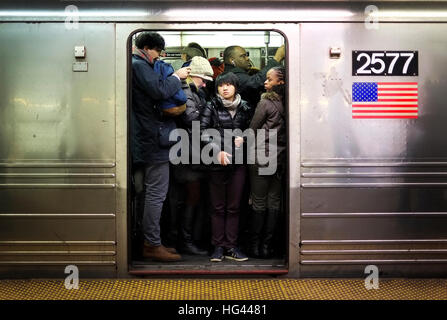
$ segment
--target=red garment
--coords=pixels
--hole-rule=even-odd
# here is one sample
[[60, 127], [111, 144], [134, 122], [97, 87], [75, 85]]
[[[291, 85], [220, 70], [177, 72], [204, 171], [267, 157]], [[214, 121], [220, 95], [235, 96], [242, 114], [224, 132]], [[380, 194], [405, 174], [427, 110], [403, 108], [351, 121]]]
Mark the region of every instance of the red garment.
[[219, 75], [224, 71], [224, 67], [225, 67], [224, 63], [216, 57], [213, 57], [207, 60], [210, 62], [210, 63], [214, 73], [213, 75], [213, 79], [216, 79], [218, 75]]

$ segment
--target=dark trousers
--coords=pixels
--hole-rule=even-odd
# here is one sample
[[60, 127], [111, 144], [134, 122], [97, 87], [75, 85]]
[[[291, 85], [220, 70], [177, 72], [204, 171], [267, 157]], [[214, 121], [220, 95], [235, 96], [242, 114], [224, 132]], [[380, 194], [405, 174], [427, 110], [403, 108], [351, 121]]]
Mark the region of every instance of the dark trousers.
[[212, 245], [219, 246], [227, 248], [231, 248], [236, 247], [237, 243], [238, 233], [240, 205], [246, 176], [246, 167], [241, 165], [235, 167], [233, 171], [225, 171], [211, 172], [209, 181], [210, 197], [211, 203], [213, 210], [211, 217], [212, 231]]
[[272, 175], [259, 175], [258, 166], [256, 165], [249, 165], [249, 171], [251, 187], [251, 197], [253, 206], [253, 210], [259, 212], [269, 210], [280, 211], [281, 195], [282, 186], [281, 185], [281, 178], [280, 174], [276, 173]]

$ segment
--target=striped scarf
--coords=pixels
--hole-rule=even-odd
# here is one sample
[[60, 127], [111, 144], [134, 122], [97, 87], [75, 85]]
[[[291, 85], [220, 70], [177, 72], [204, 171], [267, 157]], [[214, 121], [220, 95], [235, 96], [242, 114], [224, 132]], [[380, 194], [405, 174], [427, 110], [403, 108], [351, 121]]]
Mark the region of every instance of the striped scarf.
[[140, 49], [136, 47], [134, 47], [132, 53], [132, 54], [136, 55], [140, 57], [146, 61], [151, 65], [155, 64], [154, 63], [154, 60], [147, 52], [142, 49]]

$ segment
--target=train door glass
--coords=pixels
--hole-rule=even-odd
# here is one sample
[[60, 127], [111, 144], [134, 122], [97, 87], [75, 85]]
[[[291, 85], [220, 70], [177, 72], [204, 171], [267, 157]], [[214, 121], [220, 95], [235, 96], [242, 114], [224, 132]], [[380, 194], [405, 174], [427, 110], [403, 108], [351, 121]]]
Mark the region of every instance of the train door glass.
[[[287, 188], [286, 173], [280, 174], [279, 168], [288, 168], [287, 164], [276, 165], [272, 172], [258, 180], [253, 174], [257, 170], [249, 170], [254, 166], [240, 165], [246, 172], [238, 173], [240, 180], [231, 180], [235, 171], [218, 176], [209, 166], [199, 165], [174, 165], [172, 159], [169, 165], [169, 189], [163, 205], [160, 222], [160, 231], [161, 241], [164, 246], [175, 248], [181, 256], [181, 260], [167, 263], [156, 260], [153, 247], [147, 247], [145, 243], [148, 239], [143, 230], [143, 221], [146, 189], [144, 166], [137, 165], [134, 160], [137, 156], [132, 153], [133, 136], [140, 136], [144, 129], [136, 127], [132, 121], [140, 116], [134, 101], [129, 104], [129, 141], [128, 146], [129, 180], [129, 198], [128, 209], [130, 213], [129, 231], [131, 271], [135, 271], [149, 274], [155, 272], [181, 272], [211, 273], [218, 271], [258, 273], [262, 270], [268, 273], [286, 269], [288, 215], [286, 202]], [[226, 56], [233, 57], [226, 62], [240, 68], [232, 70], [247, 73], [252, 76], [258, 73], [263, 74], [273, 66], [285, 66], [282, 50], [285, 40], [280, 33], [268, 31], [158, 31], [165, 41], [165, 50], [161, 52], [161, 60], [171, 65], [177, 71], [194, 55], [204, 55], [208, 60], [213, 70], [213, 81], [209, 81], [198, 93], [206, 100], [211, 100], [215, 95], [215, 77], [225, 69], [224, 55], [225, 47], [238, 46]], [[216, 248], [212, 245], [213, 231], [220, 228], [227, 228], [227, 235], [237, 227], [237, 246], [249, 259], [244, 261], [229, 259], [231, 252], [224, 253], [225, 257], [221, 262], [211, 262], [210, 257]], [[219, 177], [217, 184], [223, 183], [224, 176], [236, 183], [228, 193], [238, 192], [241, 200], [236, 220], [228, 218], [228, 211], [222, 220], [216, 217], [214, 211], [220, 199], [228, 204], [238, 198], [232, 193], [221, 199], [224, 194], [216, 194], [216, 190], [223, 190], [211, 184]], [[254, 181], [260, 195], [267, 189], [261, 185], [271, 186], [276, 183], [283, 187], [278, 198], [279, 210], [269, 209], [263, 210], [267, 197], [258, 197], [258, 210], [254, 210], [254, 199], [251, 194]], [[247, 114], [248, 120], [252, 118], [256, 108], [256, 104], [264, 90], [265, 75], [258, 78], [256, 82], [258, 89], [241, 93], [243, 99], [249, 97], [252, 112]], [[132, 35], [132, 48], [129, 48], [129, 62], [132, 52], [137, 54], [135, 40], [143, 31]], [[181, 116], [174, 119], [178, 127], [184, 128]], [[197, 88], [191, 76], [186, 82], [192, 88]], [[131, 99], [135, 99], [134, 90], [130, 84]], [[278, 151], [283, 142], [278, 139]], [[188, 247], [184, 243], [192, 243], [194, 248]], [[192, 254], [197, 249], [203, 254]], [[132, 67], [128, 77], [132, 79]], [[244, 188], [239, 187], [245, 179]], [[270, 180], [261, 180], [267, 177], [274, 178]], [[245, 68], [244, 61], [249, 61]]]

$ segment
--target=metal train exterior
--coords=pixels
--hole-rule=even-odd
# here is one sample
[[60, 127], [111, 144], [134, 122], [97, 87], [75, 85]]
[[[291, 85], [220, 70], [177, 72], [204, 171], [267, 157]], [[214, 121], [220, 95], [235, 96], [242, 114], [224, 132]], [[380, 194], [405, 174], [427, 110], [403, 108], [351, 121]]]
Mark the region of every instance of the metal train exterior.
[[[19, 1], [0, 3], [0, 278], [63, 276], [65, 265], [78, 265], [82, 276], [127, 277], [131, 274], [129, 256], [128, 166], [129, 50], [132, 35], [141, 30], [170, 31], [182, 30], [197, 31], [277, 31], [286, 40], [288, 142], [287, 221], [284, 232], [288, 234], [286, 265], [282, 273], [290, 277], [323, 276], [327, 277], [362, 276], [366, 265], [377, 265], [383, 274], [394, 276], [445, 276], [447, 263], [447, 166], [445, 93], [447, 86], [447, 4], [443, 2], [402, 2], [376, 1], [375, 27], [368, 26], [365, 10], [369, 2], [319, 1], [187, 2], [42, 2], [35, 6]], [[417, 82], [418, 118], [400, 119], [357, 119], [353, 117], [353, 82]], [[354, 51], [418, 51], [417, 75], [354, 75], [352, 57]], [[78, 28], [68, 27], [65, 7], [75, 4], [79, 10]], [[74, 58], [73, 48], [80, 45], [86, 46], [86, 58]], [[84, 68], [88, 62], [87, 72], [76, 72], [73, 68]]]

